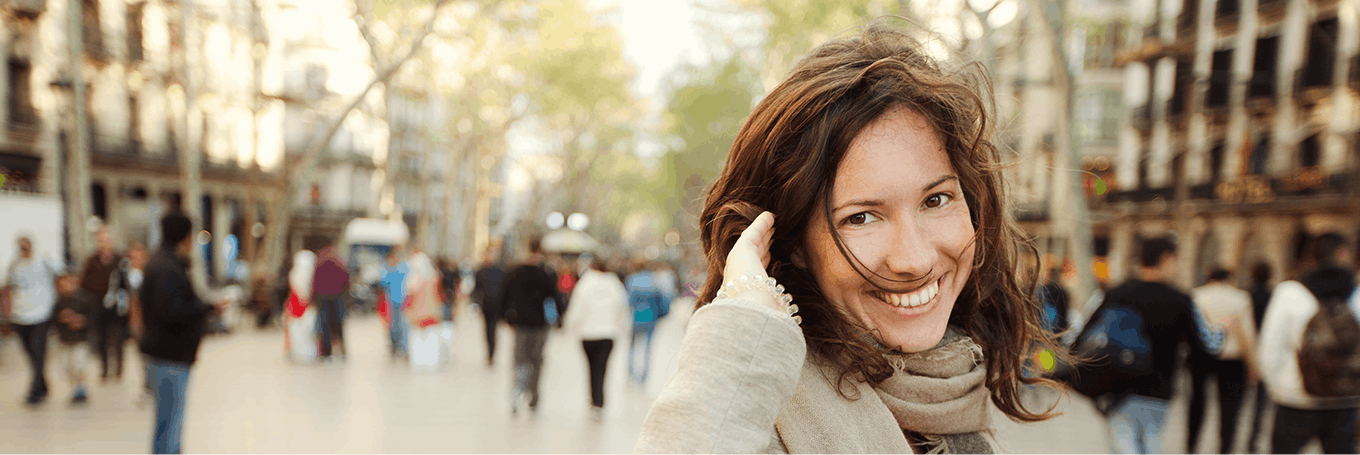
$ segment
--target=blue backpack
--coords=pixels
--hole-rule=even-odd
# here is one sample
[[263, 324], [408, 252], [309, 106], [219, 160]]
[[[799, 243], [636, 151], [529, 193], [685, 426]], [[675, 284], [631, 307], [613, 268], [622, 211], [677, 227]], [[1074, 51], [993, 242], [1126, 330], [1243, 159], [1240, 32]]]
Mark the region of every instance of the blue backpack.
[[1154, 374], [1151, 345], [1142, 314], [1133, 309], [1119, 306], [1102, 306], [1093, 315], [1091, 321], [1072, 346], [1072, 354], [1076, 359], [1087, 360], [1076, 365], [1063, 365], [1054, 372], [1052, 378], [1070, 384], [1078, 393], [1093, 398], [1098, 398], [1104, 395], [1126, 391], [1132, 381]]
[[651, 324], [666, 316], [669, 311], [669, 298], [658, 288], [654, 284], [650, 275], [635, 275], [628, 280], [629, 305], [632, 310], [634, 325], [646, 325]]

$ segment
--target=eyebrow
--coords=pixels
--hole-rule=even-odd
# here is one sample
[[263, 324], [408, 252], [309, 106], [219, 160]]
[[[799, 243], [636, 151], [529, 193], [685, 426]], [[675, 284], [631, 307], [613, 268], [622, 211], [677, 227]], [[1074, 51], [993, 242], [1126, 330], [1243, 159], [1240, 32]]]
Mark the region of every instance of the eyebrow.
[[[870, 207], [878, 207], [886, 204], [881, 200], [875, 199], [862, 199], [847, 202], [832, 208], [833, 212], [839, 211], [847, 207], [855, 206]], [[922, 187], [922, 192], [928, 191], [937, 187], [949, 181], [953, 180], [957, 181], [959, 179], [957, 175], [951, 174], [946, 174], [934, 181]]]

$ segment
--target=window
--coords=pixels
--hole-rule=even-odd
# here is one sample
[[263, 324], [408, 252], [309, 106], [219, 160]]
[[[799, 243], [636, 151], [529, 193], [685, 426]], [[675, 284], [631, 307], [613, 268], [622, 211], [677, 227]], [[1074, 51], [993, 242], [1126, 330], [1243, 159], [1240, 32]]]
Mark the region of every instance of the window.
[[[139, 100], [135, 95], [129, 98], [129, 129], [128, 138], [135, 143], [140, 143], [141, 139], [140, 105]], [[135, 152], [141, 147], [134, 147]]]
[[1300, 72], [1299, 87], [1303, 88], [1327, 86], [1331, 85], [1333, 70], [1336, 63], [1337, 39], [1339, 23], [1336, 17], [1316, 22], [1310, 27], [1306, 60]]
[[[1177, 19], [1177, 27], [1182, 30], [1193, 29], [1198, 21], [1199, 6], [1199, 2], [1195, 0], [1182, 0], [1182, 10]], [[1160, 10], [1160, 2], [1156, 2], [1159, 3], [1158, 10]]]
[[1299, 150], [1299, 166], [1303, 168], [1315, 167], [1319, 165], [1321, 156], [1320, 143], [1320, 138], [1318, 133], [1310, 136], [1300, 143]]
[[[1215, 19], [1216, 23], [1236, 22], [1240, 9], [1240, 0], [1217, 0], [1215, 10]], [[1193, 2], [1195, 0], [1185, 0]]]
[[1169, 102], [1168, 109], [1168, 113], [1173, 115], [1185, 113], [1188, 102], [1188, 93], [1193, 85], [1193, 62], [1188, 58], [1179, 58], [1176, 63], [1174, 84], [1172, 96]]
[[1247, 98], [1260, 97], [1271, 97], [1275, 95], [1276, 73], [1280, 40], [1279, 36], [1257, 38], [1253, 66], [1253, 74], [1247, 90]]
[[1208, 90], [1206, 96], [1206, 107], [1221, 107], [1227, 105], [1232, 78], [1232, 65], [1233, 49], [1224, 49], [1213, 53], [1212, 58], [1211, 71]]
[[7, 100], [8, 122], [11, 127], [18, 126], [36, 126], [37, 118], [32, 102], [31, 89], [31, 65], [26, 61], [11, 59], [7, 62], [8, 78], [8, 95]]
[[1249, 174], [1254, 175], [1264, 175], [1265, 173], [1269, 154], [1271, 136], [1265, 132], [1257, 136], [1255, 146], [1251, 148], [1247, 168]]
[[82, 12], [82, 29], [85, 52], [89, 55], [98, 57], [102, 57], [106, 54], [103, 48], [102, 31], [98, 5], [96, 1], [92, 0], [82, 0], [81, 4]]
[[143, 11], [145, 3], [128, 4], [127, 17], [127, 36], [128, 58], [132, 61], [142, 61], [144, 56], [143, 47]]
[[1085, 68], [1114, 68], [1114, 58], [1116, 51], [1123, 43], [1124, 28], [1123, 24], [1115, 23], [1113, 24], [1093, 24], [1087, 25], [1087, 30], [1085, 46], [1084, 64]]
[[1077, 131], [1079, 139], [1086, 143], [1112, 143], [1118, 140], [1122, 110], [1122, 92], [1116, 89], [1088, 89], [1079, 94], [1077, 107], [1078, 117]]
[[1223, 172], [1224, 150], [1224, 141], [1220, 140], [1215, 142], [1209, 152], [1209, 183], [1214, 184], [1218, 183]]

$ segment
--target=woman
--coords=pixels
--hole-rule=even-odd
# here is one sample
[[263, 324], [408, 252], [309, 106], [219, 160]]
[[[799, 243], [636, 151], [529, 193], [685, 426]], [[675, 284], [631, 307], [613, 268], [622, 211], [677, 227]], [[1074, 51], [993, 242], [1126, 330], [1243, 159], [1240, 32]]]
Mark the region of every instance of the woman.
[[289, 293], [285, 314], [285, 350], [290, 353], [294, 360], [308, 362], [315, 360], [319, 353], [319, 347], [315, 324], [316, 311], [311, 308], [312, 298], [312, 285], [315, 271], [316, 255], [308, 250], [299, 250], [294, 256], [291, 270], [288, 275]]
[[602, 259], [592, 258], [589, 267], [577, 282], [568, 306], [569, 310], [564, 317], [564, 328], [581, 338], [589, 369], [592, 409], [592, 418], [600, 420], [603, 414], [604, 398], [604, 381], [608, 360], [614, 346], [614, 340], [626, 332], [633, 317], [628, 304], [628, 295], [617, 275], [608, 271]]
[[709, 264], [700, 307], [691, 318], [676, 372], [649, 413], [636, 450], [644, 452], [809, 452], [825, 453], [908, 452], [995, 453], [987, 400], [1013, 419], [1036, 422], [1051, 415], [1026, 409], [1019, 400], [1021, 384], [1047, 382], [1020, 374], [1032, 343], [1052, 348], [1053, 340], [1040, 328], [1033, 282], [1021, 282], [1019, 270], [1038, 266], [1019, 260], [1021, 248], [1032, 248], [1008, 213], [997, 151], [990, 141], [988, 80], [973, 65], [960, 72], [947, 71], [900, 32], [876, 23], [858, 36], [829, 42], [813, 51], [753, 111], [735, 141], [723, 171], [710, 190], [700, 221], [702, 242]]

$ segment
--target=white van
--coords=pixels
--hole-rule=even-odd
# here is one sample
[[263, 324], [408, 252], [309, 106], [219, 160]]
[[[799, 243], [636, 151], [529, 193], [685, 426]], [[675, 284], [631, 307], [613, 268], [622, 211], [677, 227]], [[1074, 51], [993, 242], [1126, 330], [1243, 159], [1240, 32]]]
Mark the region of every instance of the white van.
[[406, 244], [410, 237], [409, 229], [404, 222], [397, 220], [362, 218], [355, 218], [347, 225], [341, 238], [340, 253], [346, 256], [347, 268], [351, 275], [351, 295], [360, 306], [367, 310], [373, 310], [376, 297], [373, 287], [380, 279], [387, 255], [394, 246]]

